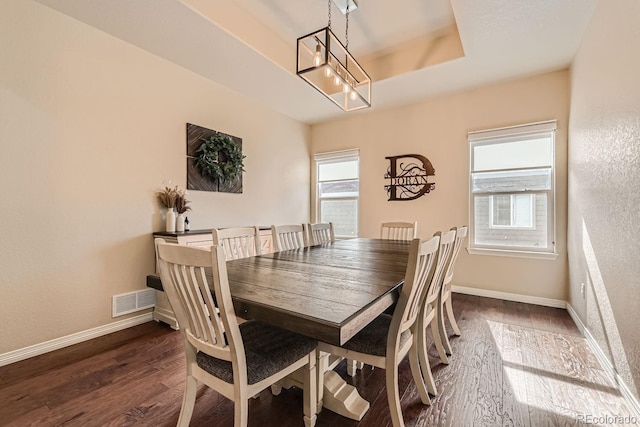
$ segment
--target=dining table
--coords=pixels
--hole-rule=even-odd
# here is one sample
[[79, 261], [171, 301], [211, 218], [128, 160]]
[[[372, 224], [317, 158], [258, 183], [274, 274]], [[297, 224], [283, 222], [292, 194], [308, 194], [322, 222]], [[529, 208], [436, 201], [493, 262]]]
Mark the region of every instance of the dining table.
[[[404, 280], [408, 259], [410, 243], [405, 241], [364, 238], [355, 238], [235, 260], [226, 262], [230, 288], [236, 313], [240, 318], [257, 320], [299, 333], [332, 344], [341, 346], [396, 302]], [[369, 403], [360, 396], [355, 388], [344, 381], [333, 369], [341, 360], [328, 354], [321, 354], [318, 359], [318, 409], [324, 407], [352, 419], [360, 420], [369, 408]]]
[[[397, 301], [407, 268], [410, 245], [409, 241], [368, 238], [353, 238], [312, 246], [226, 261], [228, 279], [235, 312], [242, 319], [260, 321], [308, 336], [332, 344], [341, 346]], [[369, 407], [369, 403], [333, 369], [343, 360], [322, 352], [317, 360], [318, 380], [318, 411], [323, 407], [353, 420], [361, 420]], [[147, 285], [162, 292], [162, 285], [157, 275], [147, 276]], [[303, 384], [293, 376], [285, 386]]]

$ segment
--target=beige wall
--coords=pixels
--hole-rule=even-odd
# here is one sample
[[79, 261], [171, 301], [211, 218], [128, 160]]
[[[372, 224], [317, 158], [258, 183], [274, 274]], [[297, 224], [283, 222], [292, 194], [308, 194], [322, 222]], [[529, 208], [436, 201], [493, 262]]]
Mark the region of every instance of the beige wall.
[[[432, 236], [433, 232], [468, 223], [469, 187], [469, 153], [467, 133], [471, 131], [556, 119], [558, 123], [556, 142], [557, 186], [557, 248], [560, 255], [555, 261], [525, 259], [480, 255], [470, 255], [462, 251], [453, 284], [489, 290], [562, 300], [566, 300], [567, 265], [566, 248], [566, 141], [568, 118], [569, 80], [567, 71], [560, 71], [440, 97], [409, 106], [387, 110], [372, 111], [317, 125], [312, 126], [312, 153], [355, 148], [360, 148], [360, 236], [373, 237], [379, 235], [379, 222], [393, 220], [418, 220], [420, 237]], [[389, 163], [384, 157], [409, 153], [423, 154], [431, 161], [435, 169], [436, 190], [414, 201], [387, 202], [384, 175]]]
[[[638, 312], [640, 305], [640, 223], [639, 219], [640, 197], [637, 187], [640, 180], [640, 45], [640, 29], [638, 22], [640, 3], [636, 0], [621, 0], [613, 2], [599, 2], [572, 67], [571, 108], [569, 142], [569, 217], [570, 303], [633, 393], [640, 396], [640, 338]], [[581, 291], [582, 283], [587, 288], [583, 298]]]
[[29, 0], [0, 1], [0, 164], [2, 236], [0, 240], [0, 354], [115, 321], [111, 317], [111, 295], [145, 288], [145, 276], [155, 270], [151, 234], [164, 228], [154, 193], [165, 179], [186, 186], [185, 129], [187, 121], [242, 137], [246, 157], [243, 195], [191, 192], [193, 212], [189, 214], [193, 229], [221, 226], [307, 221], [309, 216], [309, 127], [287, 118], [177, 66]]

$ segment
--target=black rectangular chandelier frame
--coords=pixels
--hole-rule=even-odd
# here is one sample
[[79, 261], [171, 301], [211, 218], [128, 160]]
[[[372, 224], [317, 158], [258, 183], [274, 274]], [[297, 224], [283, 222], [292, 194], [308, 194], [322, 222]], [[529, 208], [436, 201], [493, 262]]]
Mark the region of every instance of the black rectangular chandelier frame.
[[317, 90], [345, 111], [352, 111], [371, 107], [371, 80], [369, 76], [335, 35], [328, 26], [297, 39], [297, 61], [296, 74], [306, 81]]

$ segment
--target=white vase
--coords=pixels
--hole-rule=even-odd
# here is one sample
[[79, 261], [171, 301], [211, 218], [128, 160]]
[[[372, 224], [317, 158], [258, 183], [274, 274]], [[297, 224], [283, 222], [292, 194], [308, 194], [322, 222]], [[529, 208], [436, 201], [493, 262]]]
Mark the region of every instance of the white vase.
[[169, 232], [175, 232], [176, 230], [176, 216], [175, 212], [173, 208], [169, 209], [167, 209], [166, 216], [166, 231]]
[[183, 214], [178, 214], [176, 220], [176, 231], [179, 232], [184, 232], [185, 230], [185, 215]]

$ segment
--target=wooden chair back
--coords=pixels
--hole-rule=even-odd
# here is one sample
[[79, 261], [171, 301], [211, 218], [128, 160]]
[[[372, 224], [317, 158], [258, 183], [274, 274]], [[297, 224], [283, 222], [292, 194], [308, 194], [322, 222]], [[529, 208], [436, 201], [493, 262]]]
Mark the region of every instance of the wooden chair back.
[[[226, 269], [226, 256], [222, 246], [214, 246], [211, 251], [180, 245], [158, 243], [159, 268], [162, 284], [180, 325], [180, 330], [184, 335], [188, 361], [201, 351], [215, 358], [233, 362], [245, 367], [244, 371], [240, 370], [238, 380], [242, 383], [246, 383], [246, 363], [243, 344], [233, 306]], [[211, 293], [212, 288], [215, 295], [215, 300]]]
[[232, 260], [254, 256], [261, 255], [262, 246], [261, 245], [259, 229], [256, 226], [252, 227], [245, 227], [218, 229], [212, 229], [213, 246], [222, 246], [224, 249], [226, 260]]
[[304, 225], [300, 224], [293, 225], [271, 225], [273, 245], [276, 252], [287, 250], [303, 248], [303, 247], [307, 246], [307, 239], [305, 235]]
[[417, 237], [417, 221], [413, 222], [385, 222], [381, 223], [380, 236], [381, 239], [393, 240], [399, 240], [410, 241]]
[[435, 267], [433, 276], [430, 283], [426, 289], [422, 304], [426, 307], [426, 312], [435, 308], [435, 304], [441, 289], [445, 272], [452, 254], [456, 232], [451, 230], [444, 233], [436, 232], [434, 236], [440, 236], [440, 246], [439, 246], [437, 262]]
[[443, 281], [443, 285], [446, 285], [450, 283], [453, 277], [455, 265], [457, 258], [467, 236], [468, 228], [467, 226], [455, 227], [450, 230], [455, 231], [455, 240], [451, 256], [444, 277]]
[[[439, 253], [440, 243], [440, 236], [434, 236], [430, 240], [421, 242], [420, 239], [413, 239], [411, 245], [406, 273], [400, 297], [397, 303], [389, 333], [388, 345], [393, 342], [392, 336], [398, 339], [403, 332], [417, 324], [416, 321], [420, 312], [421, 304], [421, 299], [425, 288], [430, 282], [434, 274], [434, 267]], [[388, 347], [387, 354], [390, 354], [389, 349]]]
[[335, 236], [334, 232], [333, 223], [329, 222], [330, 223], [323, 223], [307, 224], [308, 236], [308, 240], [310, 245], [317, 245], [325, 243], [335, 242]]

